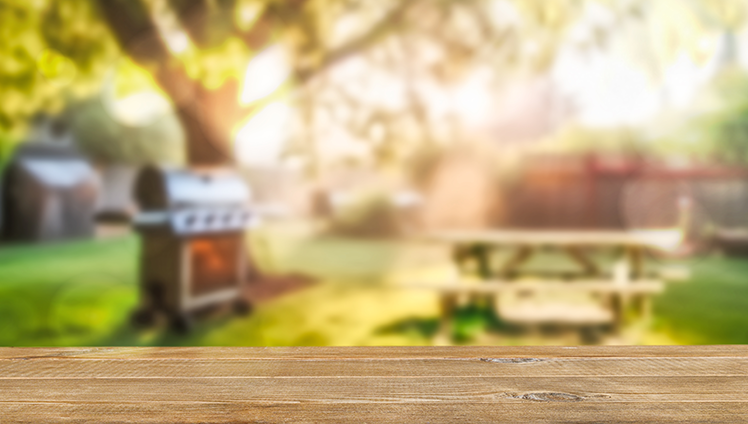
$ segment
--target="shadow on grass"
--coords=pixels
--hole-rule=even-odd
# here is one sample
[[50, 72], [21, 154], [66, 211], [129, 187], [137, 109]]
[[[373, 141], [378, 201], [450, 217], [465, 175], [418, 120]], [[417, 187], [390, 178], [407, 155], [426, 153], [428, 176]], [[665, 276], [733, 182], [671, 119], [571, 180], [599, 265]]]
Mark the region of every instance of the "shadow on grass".
[[[513, 332], [517, 330], [501, 321], [490, 307], [481, 305], [472, 304], [457, 309], [453, 315], [451, 340], [456, 343], [469, 343], [487, 332]], [[412, 317], [379, 328], [376, 333], [381, 335], [396, 334], [417, 336], [426, 339], [434, 338], [440, 330], [440, 318], [428, 318]]]
[[[238, 316], [226, 307], [222, 307], [204, 311], [194, 315], [192, 328], [185, 332], [176, 331], [169, 326], [168, 317], [160, 313], [156, 323], [146, 327], [138, 327], [129, 322], [125, 322], [110, 333], [96, 342], [96, 346], [198, 346], [205, 345], [205, 340], [215, 333], [239, 320], [246, 319], [250, 316]], [[243, 346], [255, 346], [262, 345], [260, 336], [253, 338], [243, 338], [239, 340], [227, 340], [226, 346], [239, 342]]]
[[[157, 322], [147, 327], [137, 327], [131, 322], [125, 322], [95, 344], [103, 346], [123, 346], [136, 345], [159, 346], [201, 346], [205, 345], [240, 346], [266, 346], [270, 335], [266, 326], [266, 315], [263, 305], [287, 294], [306, 289], [314, 285], [316, 281], [309, 277], [301, 275], [281, 275], [277, 276], [263, 275], [258, 273], [254, 279], [244, 287], [244, 297], [252, 306], [247, 314], [238, 314], [234, 311], [232, 303], [226, 303], [202, 309], [189, 314], [192, 325], [188, 331], [175, 331], [169, 324], [169, 316], [162, 311], [156, 312]], [[288, 334], [286, 338], [280, 337], [280, 345], [297, 346], [323, 346], [332, 343], [323, 334], [310, 331], [296, 334]], [[273, 337], [271, 343], [279, 346], [279, 337]]]
[[401, 335], [412, 335], [421, 338], [430, 338], [435, 336], [439, 329], [439, 320], [436, 318], [426, 318], [412, 317], [378, 328], [374, 334], [381, 335], [390, 335], [394, 334]]
[[[252, 322], [252, 317], [242, 317], [227, 313], [199, 319], [191, 330], [186, 333], [176, 332], [164, 324], [145, 329], [138, 329], [128, 325], [122, 325], [106, 338], [98, 341], [94, 346], [162, 346], [166, 347], [175, 346], [329, 346], [333, 342], [320, 332], [308, 331], [293, 335], [275, 335], [262, 328], [262, 322]], [[237, 336], [232, 332], [225, 332], [228, 327], [240, 327], [244, 330]]]

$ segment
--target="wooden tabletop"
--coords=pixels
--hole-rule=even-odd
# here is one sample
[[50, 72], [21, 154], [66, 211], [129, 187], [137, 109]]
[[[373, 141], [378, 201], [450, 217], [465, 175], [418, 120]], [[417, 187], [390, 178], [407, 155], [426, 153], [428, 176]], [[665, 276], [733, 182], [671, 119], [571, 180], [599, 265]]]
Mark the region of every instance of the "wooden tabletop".
[[456, 243], [482, 243], [498, 245], [546, 245], [597, 246], [601, 245], [667, 247], [678, 243], [680, 235], [674, 230], [643, 230], [639, 231], [591, 230], [443, 230], [424, 234], [419, 237], [423, 240]]
[[440, 423], [477, 422], [748, 422], [748, 346], [677, 347], [370, 347], [348, 348], [320, 347], [286, 348], [0, 348], [0, 422], [148, 422], [153, 423], [192, 422], [230, 423], [239, 422]]

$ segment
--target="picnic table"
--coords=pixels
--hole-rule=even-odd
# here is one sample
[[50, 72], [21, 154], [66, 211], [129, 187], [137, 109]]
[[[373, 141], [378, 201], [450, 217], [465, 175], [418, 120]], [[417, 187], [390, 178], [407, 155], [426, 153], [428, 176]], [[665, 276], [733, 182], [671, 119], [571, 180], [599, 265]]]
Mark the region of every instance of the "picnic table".
[[661, 423], [699, 422], [704, 423], [744, 422], [748, 413], [748, 395], [745, 389], [748, 366], [748, 346], [681, 346], [597, 347], [422, 347], [136, 348], [0, 348], [0, 422], [193, 423], [293, 422], [316, 423], [456, 423], [624, 422]]
[[[453, 259], [458, 269], [464, 269], [465, 262], [471, 260], [477, 263], [477, 273], [483, 284], [465, 284], [462, 277], [444, 284], [418, 284], [443, 292], [441, 301], [443, 325], [448, 326], [460, 294], [483, 295], [493, 296], [510, 293], [558, 293], [585, 292], [605, 299], [605, 306], [585, 318], [579, 314], [580, 310], [561, 312], [553, 316], [529, 310], [512, 315], [510, 320], [530, 322], [612, 323], [617, 331], [620, 327], [629, 304], [635, 305], [641, 318], [649, 316], [651, 295], [661, 292], [665, 281], [683, 280], [688, 274], [686, 270], [660, 267], [654, 272], [647, 272], [647, 251], [666, 249], [678, 244], [680, 235], [677, 231], [636, 231], [500, 230], [475, 230], [471, 231], [440, 231], [421, 235], [423, 240], [451, 245]], [[554, 249], [567, 257], [578, 266], [574, 272], [565, 272], [552, 269], [526, 271], [523, 267], [536, 252], [544, 249]], [[603, 263], [589, 252], [602, 249], [611, 249], [619, 252], [612, 265]], [[503, 248], [513, 251], [504, 262], [498, 265], [492, 262], [492, 251]]]

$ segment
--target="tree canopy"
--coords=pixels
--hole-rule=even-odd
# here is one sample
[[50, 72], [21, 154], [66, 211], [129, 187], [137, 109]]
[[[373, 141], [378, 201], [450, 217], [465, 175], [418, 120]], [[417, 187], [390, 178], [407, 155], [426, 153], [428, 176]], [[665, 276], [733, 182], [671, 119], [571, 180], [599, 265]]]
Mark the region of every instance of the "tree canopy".
[[[350, 139], [366, 140], [366, 153], [384, 162], [407, 154], [418, 144], [438, 143], [456, 135], [455, 116], [449, 102], [464, 108], [462, 119], [469, 119], [484, 87], [499, 88], [517, 75], [546, 70], [556, 60], [563, 44], [583, 51], [610, 48], [625, 33], [648, 31], [654, 38], [650, 46], [636, 43], [639, 60], [661, 79], [665, 64], [684, 48], [695, 54], [703, 47], [698, 35], [717, 30], [732, 32], [744, 21], [745, 10], [729, 0], [712, 1], [702, 0], [650, 2], [630, 0], [383, 0], [379, 1], [347, 0], [0, 0], [0, 128], [4, 133], [20, 131], [28, 118], [40, 110], [55, 111], [100, 91], [108, 76], [130, 65], [138, 68], [146, 77], [114, 85], [119, 96], [150, 86], [168, 98], [185, 138], [187, 159], [193, 164], [208, 165], [233, 161], [232, 142], [237, 130], [279, 93], [291, 93], [299, 117], [292, 147], [314, 158], [317, 143], [330, 136], [329, 131], [345, 132]], [[264, 81], [244, 79], [248, 62], [278, 50], [289, 65], [287, 79], [250, 99], [241, 97], [249, 85], [264, 85]], [[679, 18], [665, 25], [669, 14]], [[470, 88], [475, 80], [484, 85]]]

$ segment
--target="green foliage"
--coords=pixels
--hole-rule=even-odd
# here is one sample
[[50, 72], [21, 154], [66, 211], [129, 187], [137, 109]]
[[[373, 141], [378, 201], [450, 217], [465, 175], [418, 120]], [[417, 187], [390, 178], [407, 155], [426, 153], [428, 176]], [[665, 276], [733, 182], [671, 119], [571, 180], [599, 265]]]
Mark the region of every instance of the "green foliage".
[[8, 133], [0, 132], [0, 168], [1, 170], [10, 158], [12, 153], [19, 141], [19, 139]]
[[646, 142], [642, 133], [636, 129], [628, 127], [608, 128], [592, 128], [574, 125], [565, 128], [544, 147], [575, 153], [603, 153], [626, 154], [641, 154], [650, 152], [651, 146]]
[[192, 49], [179, 56], [189, 77], [200, 82], [208, 89], [217, 89], [229, 79], [241, 80], [249, 60], [252, 55], [247, 46], [239, 38], [231, 37], [224, 39], [223, 43], [204, 49]]
[[173, 110], [167, 109], [149, 119], [141, 125], [131, 125], [117, 118], [116, 102], [135, 94], [154, 92], [166, 97], [161, 91], [149, 73], [124, 57], [108, 74], [102, 93], [97, 96], [73, 102], [63, 112], [71, 126], [78, 144], [86, 155], [98, 161], [109, 163], [126, 163], [130, 164], [159, 163], [180, 164], [184, 162], [184, 152], [185, 134]]
[[330, 232], [336, 234], [357, 237], [379, 237], [398, 236], [402, 231], [398, 211], [386, 194], [381, 192], [374, 192], [365, 194], [344, 206], [336, 213], [330, 225]]
[[73, 62], [77, 71], [81, 76], [79, 82], [93, 79], [107, 69], [105, 59], [115, 57], [117, 50], [110, 35], [107, 27], [100, 19], [93, 3], [88, 0], [55, 0], [49, 2], [41, 15], [41, 34], [48, 48], [69, 59]]
[[706, 130], [711, 140], [713, 157], [721, 163], [737, 165], [744, 165], [748, 164], [748, 104], [743, 105], [737, 105], [726, 110], [708, 117], [706, 120]]
[[66, 112], [78, 145], [86, 155], [96, 160], [107, 163], [126, 163], [139, 165], [146, 163], [161, 163], [180, 164], [184, 162], [184, 143], [185, 137], [182, 127], [172, 112], [157, 117], [146, 125], [132, 126], [117, 121], [113, 116], [104, 99], [97, 97], [73, 104]]
[[151, 74], [128, 58], [123, 57], [118, 63], [117, 66], [112, 68], [108, 75], [108, 83], [112, 85], [104, 88], [111, 90], [109, 94], [116, 99], [121, 99], [136, 93], [146, 91], [162, 92]]
[[741, 71], [731, 70], [725, 72], [715, 81], [714, 90], [719, 100], [720, 105], [715, 111], [708, 113], [696, 120], [695, 126], [707, 155], [720, 163], [736, 165], [748, 165], [748, 74]]
[[94, 92], [98, 86], [100, 78], [117, 51], [107, 28], [97, 16], [91, 0], [0, 0], [0, 99], [0, 129], [17, 133], [27, 122], [28, 118], [41, 111], [54, 112], [62, 109], [67, 99], [81, 97]]
[[452, 338], [456, 343], [465, 343], [474, 342], [488, 331], [506, 329], [506, 325], [497, 317], [491, 305], [482, 304], [480, 305], [472, 304], [465, 307], [459, 308], [454, 313], [453, 331]]

